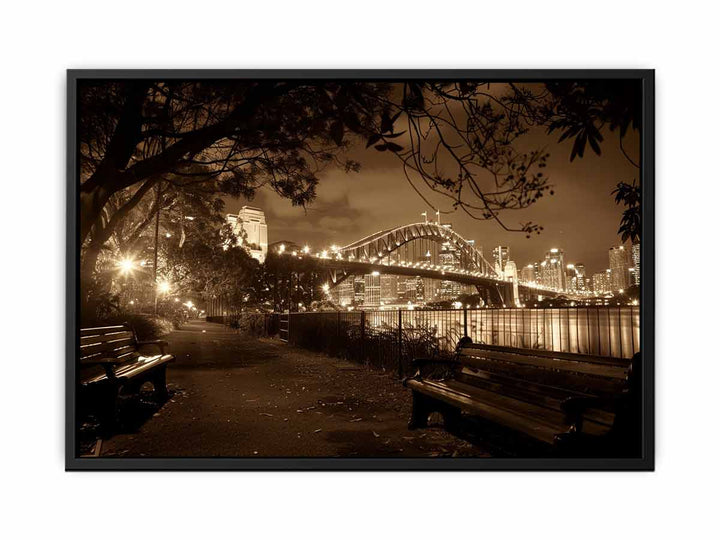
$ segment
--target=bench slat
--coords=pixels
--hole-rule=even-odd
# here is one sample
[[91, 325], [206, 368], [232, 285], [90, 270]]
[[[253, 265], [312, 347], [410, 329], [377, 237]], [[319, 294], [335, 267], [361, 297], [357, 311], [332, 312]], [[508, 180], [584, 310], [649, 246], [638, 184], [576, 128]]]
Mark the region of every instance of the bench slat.
[[98, 335], [81, 336], [80, 341], [81, 346], [86, 345], [98, 343], [102, 343], [115, 340], [121, 339], [134, 338], [134, 334], [129, 331], [123, 331], [119, 332], [114, 332]]
[[80, 353], [81, 358], [94, 355], [101, 353], [109, 357], [115, 357], [128, 351], [129, 350], [135, 350], [135, 340], [131, 338], [124, 339], [99, 343], [83, 346], [81, 346]]
[[[498, 393], [504, 393], [516, 399], [547, 407], [562, 413], [561, 402], [565, 399], [571, 397], [589, 397], [590, 394], [543, 384], [534, 383], [468, 367], [464, 367], [458, 376], [458, 380], [469, 385]], [[610, 426], [614, 419], [614, 414], [610, 412], [592, 409], [585, 417], [598, 423]]]
[[[515, 430], [548, 444], [552, 444], [556, 434], [565, 432], [570, 428], [564, 421], [564, 417], [559, 413], [520, 401], [492, 392], [487, 392], [465, 385], [456, 381], [446, 381], [441, 383], [433, 381], [416, 381], [412, 380], [407, 383], [412, 389], [459, 407], [467, 412], [480, 415], [487, 419]], [[585, 431], [592, 434], [604, 434], [610, 427], [598, 425], [593, 422], [586, 422]]]
[[468, 359], [481, 358], [535, 367], [544, 369], [559, 370], [603, 377], [625, 379], [627, 375], [627, 369], [622, 367], [588, 363], [580, 361], [573, 361], [562, 359], [525, 355], [495, 351], [480, 350], [464, 348], [460, 353], [464, 363]]
[[479, 357], [464, 357], [460, 359], [464, 365], [474, 368], [509, 377], [525, 380], [529, 382], [559, 387], [591, 395], [608, 394], [615, 393], [624, 387], [624, 380], [584, 375], [566, 371], [546, 369], [541, 369], [528, 365], [500, 362]]
[[108, 333], [130, 330], [127, 325], [115, 325], [113, 326], [85, 328], [80, 329], [80, 336], [100, 335]]
[[551, 351], [540, 349], [532, 349], [503, 346], [480, 343], [473, 343], [464, 346], [463, 349], [469, 349], [484, 350], [502, 352], [510, 352], [524, 355], [546, 357], [591, 363], [611, 365], [627, 368], [630, 365], [631, 359], [606, 356], [592, 355], [580, 353], [572, 353], [555, 351]]

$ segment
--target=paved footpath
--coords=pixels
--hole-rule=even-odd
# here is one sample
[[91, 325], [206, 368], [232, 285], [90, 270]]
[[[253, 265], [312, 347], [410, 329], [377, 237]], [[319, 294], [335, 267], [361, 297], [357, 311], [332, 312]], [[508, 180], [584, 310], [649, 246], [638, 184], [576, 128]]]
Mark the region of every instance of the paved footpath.
[[245, 338], [219, 324], [194, 321], [166, 337], [177, 360], [169, 367], [168, 380], [171, 398], [156, 414], [103, 442], [101, 455], [131, 457], [207, 456], [252, 456], [279, 457], [310, 456], [373, 457], [488, 456], [487, 452], [447, 433], [439, 427], [411, 432], [406, 428], [411, 408], [410, 392], [393, 376], [360, 365], [294, 348], [277, 340]]

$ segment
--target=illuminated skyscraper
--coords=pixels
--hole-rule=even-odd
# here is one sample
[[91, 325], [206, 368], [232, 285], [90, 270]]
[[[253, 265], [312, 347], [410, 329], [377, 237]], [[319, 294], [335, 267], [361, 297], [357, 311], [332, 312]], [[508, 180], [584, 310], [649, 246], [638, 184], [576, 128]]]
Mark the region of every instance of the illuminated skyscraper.
[[492, 250], [494, 269], [495, 267], [495, 272], [499, 275], [503, 275], [505, 266], [509, 259], [509, 247], [503, 246], [497, 246]]
[[341, 306], [347, 306], [353, 304], [355, 299], [354, 282], [353, 278], [350, 277], [339, 284], [336, 288], [338, 291], [338, 301]]
[[365, 289], [365, 280], [363, 275], [359, 275], [352, 278], [353, 282], [354, 294], [354, 303], [357, 305], [364, 305]]
[[546, 253], [545, 259], [541, 264], [541, 278], [543, 286], [559, 290], [566, 290], [566, 266], [564, 260], [564, 253], [563, 249], [553, 248]]
[[622, 245], [610, 248], [609, 253], [610, 281], [610, 286], [611, 290], [616, 291], [627, 288], [630, 284], [629, 279], [630, 257], [627, 249]]
[[610, 272], [609, 268], [606, 272], [598, 273], [594, 274], [592, 280], [592, 288], [595, 294], [599, 295], [610, 291]]
[[261, 209], [247, 206], [243, 206], [237, 215], [232, 214], [228, 214], [226, 218], [227, 222], [231, 225], [233, 234], [238, 238], [238, 243], [246, 249], [252, 257], [263, 263], [267, 255], [268, 247], [268, 243], [267, 226], [264, 213]]
[[567, 264], [566, 269], [566, 286], [568, 291], [576, 292], [585, 290], [587, 286], [585, 272], [585, 268], [583, 263], [576, 263], [574, 264]]
[[632, 244], [632, 260], [634, 269], [633, 280], [633, 284], [638, 285], [640, 284], [640, 243]]
[[[453, 242], [445, 241], [441, 247], [438, 256], [440, 264], [451, 268], [459, 268], [460, 264], [459, 251]], [[461, 293], [461, 284], [454, 281], [446, 280], [442, 280], [434, 295], [438, 300], [452, 300], [458, 297]]]
[[524, 283], [537, 283], [536, 269], [534, 264], [530, 264], [523, 267], [520, 274], [520, 281]]
[[369, 274], [364, 276], [364, 300], [363, 305], [369, 307], [376, 307], [380, 305], [381, 298], [380, 279], [381, 276], [377, 273]]
[[396, 276], [386, 274], [382, 274], [380, 277], [380, 293], [381, 301], [387, 303], [395, 303], [398, 298], [398, 277]]

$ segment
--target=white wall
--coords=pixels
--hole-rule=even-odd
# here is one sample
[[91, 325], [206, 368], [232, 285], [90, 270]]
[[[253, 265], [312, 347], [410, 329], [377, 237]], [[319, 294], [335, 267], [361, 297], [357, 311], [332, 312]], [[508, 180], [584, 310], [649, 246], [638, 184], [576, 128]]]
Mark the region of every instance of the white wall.
[[[677, 290], [688, 271], [676, 248], [701, 255], [708, 267], [717, 262], [712, 239], [720, 196], [716, 162], [718, 118], [717, 19], [709, 2], [693, 0], [672, 3], [619, 1], [409, 2], [297, 2], [139, 1], [109, 2], [70, 1], [4, 4], [0, 37], [4, 71], [0, 87], [3, 201], [2, 380], [2, 528], [6, 538], [74, 537], [127, 538], [405, 538], [484, 538], [709, 538], [717, 527], [718, 382], [720, 378], [717, 345], [708, 346], [717, 329], [716, 290], [689, 309], [694, 290]], [[658, 267], [657, 471], [653, 473], [451, 473], [232, 474], [224, 473], [72, 474], [63, 472], [63, 333], [65, 68], [166, 67], [444, 67], [449, 68], [620, 67], [657, 68]], [[126, 504], [134, 509], [127, 515], [118, 509]]]

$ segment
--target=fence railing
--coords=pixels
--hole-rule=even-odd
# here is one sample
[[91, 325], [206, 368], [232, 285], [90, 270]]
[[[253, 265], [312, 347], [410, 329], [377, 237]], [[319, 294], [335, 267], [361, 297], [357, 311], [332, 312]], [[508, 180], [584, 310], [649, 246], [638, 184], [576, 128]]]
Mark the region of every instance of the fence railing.
[[253, 314], [247, 313], [222, 317], [222, 321], [239, 330], [261, 336], [281, 334], [290, 344], [331, 355], [369, 363], [388, 369], [397, 369], [400, 374], [407, 371], [412, 358], [452, 352], [461, 336], [469, 336], [473, 342], [502, 346], [628, 358], [640, 350], [640, 308], [635, 306], [607, 307], [592, 307], [532, 309], [508, 309], [422, 310], [380, 310], [372, 311]]

